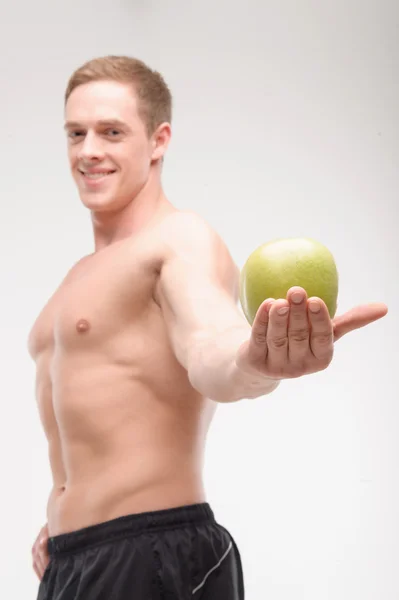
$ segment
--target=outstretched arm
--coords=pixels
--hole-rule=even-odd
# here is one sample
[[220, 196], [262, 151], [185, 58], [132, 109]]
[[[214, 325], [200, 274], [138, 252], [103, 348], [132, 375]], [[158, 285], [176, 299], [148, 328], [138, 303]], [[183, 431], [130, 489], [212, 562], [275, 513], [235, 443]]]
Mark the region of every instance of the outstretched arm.
[[[261, 304], [251, 328], [237, 306], [239, 291], [239, 271], [222, 241], [212, 229], [198, 217], [185, 213], [175, 220], [173, 235], [169, 237], [168, 252], [161, 270], [157, 293], [174, 350], [178, 359], [187, 370], [191, 383], [200, 393], [220, 402], [228, 402], [265, 395], [276, 388], [280, 380], [299, 377], [326, 369], [332, 360], [335, 341], [350, 332], [370, 324], [386, 315], [388, 309], [383, 303], [375, 303], [356, 307], [331, 321], [326, 304], [319, 297], [308, 298], [304, 289], [296, 286], [288, 290], [286, 299], [267, 299]], [[299, 303], [294, 301], [297, 294], [301, 295]]]
[[202, 394], [216, 401], [225, 402], [267, 394], [279, 384], [263, 374], [246, 373], [236, 365], [237, 352], [242, 343], [251, 337], [251, 327], [238, 307], [239, 289], [239, 271], [222, 239], [199, 217], [188, 212], [178, 215], [167, 232], [166, 239], [167, 252], [161, 271], [156, 293], [156, 298], [162, 310], [172, 346], [178, 360], [187, 371], [192, 385]]

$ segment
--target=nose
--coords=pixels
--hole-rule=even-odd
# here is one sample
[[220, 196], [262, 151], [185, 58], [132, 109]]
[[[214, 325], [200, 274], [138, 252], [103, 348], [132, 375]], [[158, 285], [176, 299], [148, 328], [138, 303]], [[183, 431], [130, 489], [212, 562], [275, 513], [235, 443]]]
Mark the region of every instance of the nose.
[[88, 131], [86, 134], [82, 144], [80, 145], [79, 152], [79, 156], [80, 160], [85, 161], [101, 160], [104, 156], [104, 151], [102, 147], [101, 142], [95, 134], [94, 132]]

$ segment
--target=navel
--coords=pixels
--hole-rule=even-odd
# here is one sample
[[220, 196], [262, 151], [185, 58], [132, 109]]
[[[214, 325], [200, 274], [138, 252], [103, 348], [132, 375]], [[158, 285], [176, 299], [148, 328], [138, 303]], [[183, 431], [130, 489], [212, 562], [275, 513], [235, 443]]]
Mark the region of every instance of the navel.
[[84, 333], [86, 332], [90, 329], [90, 325], [88, 321], [84, 319], [81, 319], [77, 322], [76, 327], [76, 328], [79, 333]]

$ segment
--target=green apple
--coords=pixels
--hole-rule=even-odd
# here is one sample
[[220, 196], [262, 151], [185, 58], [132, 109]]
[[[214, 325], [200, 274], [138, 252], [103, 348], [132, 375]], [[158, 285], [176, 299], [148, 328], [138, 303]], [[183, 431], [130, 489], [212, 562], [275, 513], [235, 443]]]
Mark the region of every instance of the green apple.
[[248, 258], [241, 272], [240, 279], [240, 299], [244, 314], [251, 325], [262, 302], [268, 298], [285, 298], [289, 289], [293, 286], [300, 286], [306, 290], [308, 297], [317, 296], [325, 302], [331, 318], [335, 315], [337, 307], [338, 287], [338, 274], [333, 254], [323, 245], [313, 238], [294, 238], [273, 240], [258, 247]]

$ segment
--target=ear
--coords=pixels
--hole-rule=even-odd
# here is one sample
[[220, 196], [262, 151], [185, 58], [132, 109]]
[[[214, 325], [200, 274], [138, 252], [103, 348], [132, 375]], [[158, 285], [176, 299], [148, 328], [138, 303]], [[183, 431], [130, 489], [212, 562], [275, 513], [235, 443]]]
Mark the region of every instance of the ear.
[[165, 122], [159, 126], [152, 136], [152, 150], [151, 159], [154, 161], [161, 159], [165, 154], [169, 144], [171, 137], [171, 128], [170, 124]]

